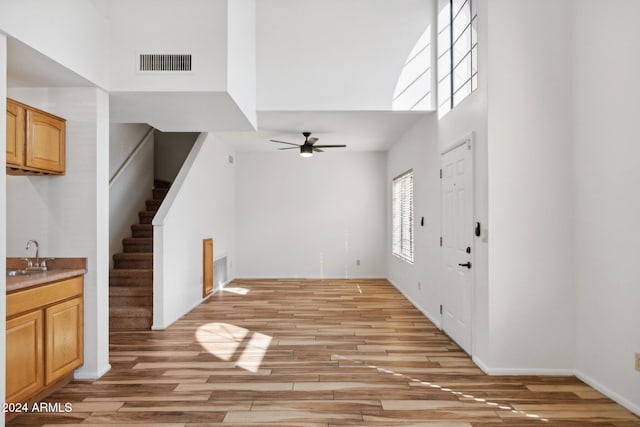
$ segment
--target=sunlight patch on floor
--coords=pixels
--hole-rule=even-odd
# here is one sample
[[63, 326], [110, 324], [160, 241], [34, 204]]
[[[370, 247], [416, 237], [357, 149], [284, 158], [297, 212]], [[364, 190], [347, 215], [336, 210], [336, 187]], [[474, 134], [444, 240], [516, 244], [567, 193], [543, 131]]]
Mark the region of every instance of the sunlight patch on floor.
[[249, 289], [240, 287], [224, 287], [220, 289], [220, 293], [227, 292], [239, 295], [246, 295], [249, 293]]
[[251, 372], [258, 372], [263, 359], [272, 341], [272, 337], [258, 332], [252, 332], [245, 328], [227, 323], [215, 322], [202, 325], [197, 329], [195, 334], [198, 342], [202, 348], [214, 356], [225, 361], [231, 361], [236, 360], [235, 366], [239, 367]]

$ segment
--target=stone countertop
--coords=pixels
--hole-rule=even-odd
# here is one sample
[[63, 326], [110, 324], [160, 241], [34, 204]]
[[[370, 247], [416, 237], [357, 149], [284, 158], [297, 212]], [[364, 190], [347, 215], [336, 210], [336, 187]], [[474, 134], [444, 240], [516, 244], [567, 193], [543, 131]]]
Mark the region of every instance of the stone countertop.
[[[87, 270], [87, 258], [57, 258], [46, 262], [49, 270], [20, 276], [6, 276], [6, 292], [9, 293], [27, 288], [86, 274]], [[24, 269], [26, 262], [20, 258], [7, 258], [7, 271]]]

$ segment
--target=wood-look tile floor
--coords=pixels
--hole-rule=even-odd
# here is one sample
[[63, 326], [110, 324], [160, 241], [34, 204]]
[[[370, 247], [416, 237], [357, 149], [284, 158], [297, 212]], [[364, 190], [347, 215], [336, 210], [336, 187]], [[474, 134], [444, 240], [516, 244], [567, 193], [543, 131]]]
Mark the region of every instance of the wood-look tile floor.
[[483, 374], [464, 352], [422, 315], [386, 280], [277, 281], [273, 280], [250, 281], [238, 280], [162, 332], [112, 332], [110, 348], [111, 371], [98, 381], [74, 381], [48, 399], [52, 402], [71, 402], [73, 412], [19, 415], [9, 425], [81, 424], [86, 425], [121, 424], [172, 426], [242, 426], [246, 425], [311, 426], [363, 425], [370, 426], [414, 426], [563, 425], [638, 426], [640, 419], [574, 377], [490, 377]]

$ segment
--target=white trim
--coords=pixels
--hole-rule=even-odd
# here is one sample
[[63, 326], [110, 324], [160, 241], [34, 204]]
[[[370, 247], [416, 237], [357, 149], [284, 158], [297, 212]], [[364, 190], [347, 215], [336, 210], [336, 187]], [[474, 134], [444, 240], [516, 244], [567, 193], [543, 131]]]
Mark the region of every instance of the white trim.
[[475, 139], [475, 135], [473, 131], [460, 138], [454, 140], [454, 142], [441, 148], [440, 152], [441, 156], [463, 145], [464, 144], [469, 143], [473, 146]]
[[601, 393], [632, 412], [640, 416], [640, 405], [630, 401], [616, 392], [579, 370], [575, 369], [544, 369], [522, 368], [491, 368], [478, 357], [473, 355], [472, 360], [484, 373], [490, 376], [506, 375], [511, 376], [531, 375], [544, 376], [574, 376]]
[[480, 360], [477, 356], [473, 356], [472, 361], [486, 374], [490, 376], [526, 376], [530, 375], [541, 376], [573, 376], [575, 372], [571, 369], [547, 369], [525, 368], [492, 368]]
[[74, 372], [74, 380], [96, 380], [100, 378], [104, 375], [111, 369], [111, 365], [108, 364], [96, 372], [87, 372], [80, 369]]
[[408, 295], [398, 286], [390, 279], [386, 277], [385, 281], [386, 280], [396, 288], [414, 307], [418, 310], [430, 321], [440, 330], [442, 330], [440, 321], [431, 316], [428, 311], [422, 308], [419, 303], [414, 300]]
[[586, 374], [578, 370], [574, 370], [574, 375], [579, 379], [590, 386], [613, 400], [626, 408], [632, 412], [640, 416], [640, 405], [639, 405], [628, 400], [616, 392], [610, 389]]

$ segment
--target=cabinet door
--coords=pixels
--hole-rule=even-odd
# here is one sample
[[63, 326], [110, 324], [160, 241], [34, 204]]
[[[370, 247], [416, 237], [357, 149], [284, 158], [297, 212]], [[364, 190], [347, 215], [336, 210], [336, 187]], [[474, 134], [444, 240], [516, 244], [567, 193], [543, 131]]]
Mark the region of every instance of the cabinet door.
[[45, 322], [46, 326], [45, 341], [46, 350], [45, 363], [45, 372], [46, 384], [48, 385], [82, 365], [83, 361], [83, 305], [82, 298], [78, 297], [46, 308], [45, 313]]
[[24, 165], [25, 157], [25, 109], [19, 105], [12, 102], [11, 100], [7, 100], [6, 123], [6, 163], [11, 166], [20, 166]]
[[65, 122], [61, 120], [36, 111], [27, 110], [27, 119], [26, 166], [40, 169], [57, 173], [63, 173], [65, 168]]
[[43, 358], [43, 310], [38, 310], [7, 320], [6, 329], [6, 402], [21, 402], [44, 387]]
[[214, 257], [213, 250], [213, 239], [203, 239], [203, 297], [207, 296], [213, 292], [214, 283], [213, 258]]

